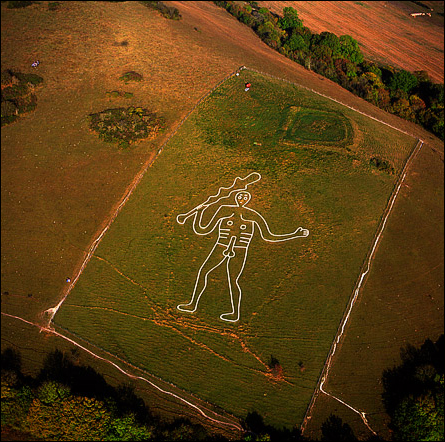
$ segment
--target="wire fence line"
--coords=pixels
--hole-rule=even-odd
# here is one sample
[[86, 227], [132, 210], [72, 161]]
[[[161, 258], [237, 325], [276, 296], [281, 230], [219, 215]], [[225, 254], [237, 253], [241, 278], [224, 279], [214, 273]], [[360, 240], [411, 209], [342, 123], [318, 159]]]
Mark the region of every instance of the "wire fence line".
[[347, 305], [333, 342], [331, 346], [322, 371], [301, 425], [302, 434], [305, 430], [308, 422], [311, 418], [311, 414], [316, 400], [320, 392], [321, 392], [333, 398], [360, 415], [364, 423], [375, 436], [376, 432], [371, 427], [366, 417], [366, 413], [360, 411], [333, 395], [324, 390], [323, 386], [327, 379], [332, 365], [332, 360], [335, 354], [339, 344], [344, 335], [346, 326], [348, 322], [353, 308], [358, 298], [361, 289], [365, 282], [377, 249], [378, 244], [385, 228], [388, 219], [405, 178], [409, 167], [420, 150], [423, 145], [423, 141], [419, 139], [406, 161], [404, 166], [396, 182], [380, 221], [369, 250], [362, 266], [359, 277], [356, 283]]
[[[111, 365], [123, 374], [132, 379], [144, 381], [163, 394], [173, 397], [196, 411], [205, 418], [215, 424], [225, 427], [229, 427], [237, 430], [243, 432], [245, 431], [242, 426], [234, 422], [229, 422], [228, 418], [210, 410], [198, 406], [187, 400], [183, 397], [170, 391], [164, 389], [155, 383], [141, 376], [135, 375], [123, 369], [114, 362], [110, 360], [98, 355], [92, 351], [65, 335], [56, 331], [24, 319], [18, 316], [13, 315], [1, 312], [3, 316], [19, 320], [32, 326], [39, 328], [39, 332], [45, 332], [53, 334], [67, 341], [76, 346], [95, 358], [104, 361]], [[144, 371], [140, 369], [114, 355], [112, 356], [131, 368]], [[156, 378], [157, 380], [170, 385], [176, 389], [178, 389], [178, 387], [159, 378]], [[209, 414], [212, 414], [220, 418], [227, 419], [227, 422], [210, 416]], [[146, 373], [152, 377], [154, 377], [152, 374]], [[111, 355], [111, 354], [102, 349], [102, 350]]]
[[[22, 321], [37, 327], [42, 331], [50, 332], [68, 341], [82, 349], [94, 357], [102, 360], [112, 365], [124, 374], [132, 378], [141, 380], [146, 382], [164, 394], [172, 396], [194, 409], [205, 418], [216, 424], [242, 431], [245, 431], [239, 424], [232, 422], [225, 422], [211, 417], [201, 408], [180, 396], [168, 391], [164, 390], [154, 383], [143, 377], [132, 375], [121, 368], [115, 363], [96, 354], [90, 350], [84, 347], [74, 340], [56, 331], [52, 323], [54, 317], [58, 310], [74, 287], [83, 271], [93, 255], [103, 237], [143, 177], [146, 172], [153, 164], [170, 140], [182, 126], [185, 122], [201, 103], [207, 99], [217, 88], [244, 69], [245, 65], [229, 74], [216, 84], [212, 89], [205, 93], [185, 116], [184, 116], [162, 144], [153, 157], [145, 163], [142, 169], [138, 173], [131, 184], [126, 190], [117, 207], [108, 220], [105, 226], [92, 242], [87, 251], [84, 259], [77, 274], [68, 287], [62, 294], [62, 298], [57, 305], [44, 311], [40, 316], [48, 322], [46, 326], [35, 324], [20, 317], [2, 313], [2, 315], [8, 316]], [[217, 416], [221, 418], [224, 417], [213, 412]]]
[[[391, 194], [386, 209], [382, 215], [380, 223], [375, 235], [370, 249], [367, 254], [360, 274], [346, 308], [333, 342], [331, 345], [327, 358], [308, 407], [300, 427], [303, 434], [305, 430], [308, 422], [311, 418], [311, 414], [315, 401], [320, 391], [338, 401], [358, 414], [359, 414], [367, 428], [376, 436], [376, 432], [370, 426], [365, 413], [361, 412], [345, 402], [324, 390], [323, 385], [327, 379], [334, 354], [343, 335], [353, 307], [354, 306], [363, 284], [370, 269], [371, 261], [373, 259], [379, 241], [402, 184], [406, 176], [406, 172], [409, 166], [423, 145], [423, 141], [419, 139], [408, 157]], [[294, 86], [302, 88], [339, 104], [389, 127], [414, 138], [417, 138], [414, 134], [410, 133], [348, 105], [338, 100], [328, 96], [313, 89], [280, 77], [252, 68], [245, 68], [256, 73], [285, 82]]]
[[399, 128], [379, 119], [344, 103], [340, 101], [313, 89], [291, 81], [268, 73], [253, 68], [249, 68], [243, 67], [246, 69], [260, 74], [272, 78], [288, 83], [294, 86], [299, 87], [314, 93], [325, 98], [335, 102], [352, 110], [374, 120], [394, 129], [405, 134], [413, 137], [414, 138], [418, 138], [413, 134], [409, 133]]

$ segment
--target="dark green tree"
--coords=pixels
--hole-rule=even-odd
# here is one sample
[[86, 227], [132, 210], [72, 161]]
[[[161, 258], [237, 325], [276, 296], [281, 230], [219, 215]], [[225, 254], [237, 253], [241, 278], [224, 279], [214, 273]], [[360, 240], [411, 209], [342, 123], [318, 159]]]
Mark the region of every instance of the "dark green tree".
[[334, 34], [329, 32], [322, 32], [315, 41], [317, 45], [329, 48], [332, 52], [331, 56], [338, 56], [340, 53], [340, 40], [337, 35]]
[[261, 24], [258, 28], [257, 32], [261, 39], [269, 46], [275, 49], [279, 49], [281, 46], [281, 38], [283, 35], [283, 31], [272, 22], [268, 20]]
[[335, 415], [331, 414], [327, 420], [323, 423], [321, 427], [322, 435], [321, 441], [333, 441], [337, 442], [344, 441], [356, 441], [357, 439], [354, 434], [351, 428], [348, 424], [344, 423], [341, 418]]
[[416, 76], [405, 70], [401, 70], [393, 74], [393, 75], [389, 83], [389, 88], [393, 90], [399, 89], [407, 93], [409, 93], [413, 88], [417, 86], [418, 80]]
[[444, 430], [444, 376], [436, 375], [435, 380], [435, 385], [427, 392], [418, 396], [411, 395], [396, 406], [392, 420], [392, 426], [394, 430], [394, 439], [398, 441], [436, 441], [443, 440]]
[[283, 17], [278, 20], [278, 26], [289, 33], [294, 29], [302, 28], [303, 24], [302, 20], [298, 16], [298, 12], [294, 8], [290, 7], [285, 7], [283, 10]]
[[306, 50], [310, 47], [309, 46], [308, 42], [305, 40], [303, 36], [298, 33], [294, 32], [293, 32], [291, 36], [287, 39], [283, 46], [288, 50], [291, 51], [302, 50]]
[[339, 55], [343, 58], [347, 59], [353, 63], [358, 64], [363, 62], [364, 58], [359, 46], [358, 42], [352, 37], [348, 35], [342, 35], [339, 39], [340, 44]]
[[382, 76], [382, 72], [380, 68], [374, 63], [371, 62], [367, 60], [365, 60], [360, 64], [360, 69], [365, 73], [370, 72], [374, 74], [381, 80]]
[[384, 388], [383, 399], [385, 407], [391, 419], [391, 425], [395, 440], [407, 441], [416, 440], [423, 441], [443, 440], [444, 424], [444, 351], [445, 343], [444, 334], [434, 343], [428, 338], [420, 348], [409, 346], [401, 351], [402, 364], [384, 372], [382, 380]]

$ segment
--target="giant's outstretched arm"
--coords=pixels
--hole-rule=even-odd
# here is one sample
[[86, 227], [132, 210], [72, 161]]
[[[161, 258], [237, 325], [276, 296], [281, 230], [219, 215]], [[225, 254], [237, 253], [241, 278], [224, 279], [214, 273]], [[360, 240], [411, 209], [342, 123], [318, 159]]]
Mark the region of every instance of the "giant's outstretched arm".
[[265, 241], [272, 242], [276, 242], [285, 241], [300, 237], [306, 237], [310, 234], [308, 230], [300, 227], [293, 232], [288, 234], [273, 234], [270, 230], [268, 225], [264, 218], [256, 211], [245, 206], [246, 211], [246, 215], [242, 216], [243, 219], [255, 222], [258, 227], [260, 231], [261, 236]]

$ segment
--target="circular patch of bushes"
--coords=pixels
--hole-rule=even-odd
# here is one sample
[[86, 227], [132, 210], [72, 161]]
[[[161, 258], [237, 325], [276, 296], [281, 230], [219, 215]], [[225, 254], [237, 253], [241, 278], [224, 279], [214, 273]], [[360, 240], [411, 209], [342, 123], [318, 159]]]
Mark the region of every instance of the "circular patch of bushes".
[[106, 95], [110, 98], [117, 98], [121, 97], [126, 98], [131, 98], [135, 95], [133, 93], [129, 92], [120, 91], [114, 90], [116, 91], [110, 91], [106, 92]]
[[145, 108], [131, 106], [127, 108], [119, 108], [109, 109], [89, 115], [90, 129], [99, 134], [99, 138], [107, 142], [116, 142], [122, 148], [127, 148], [131, 144], [143, 139], [147, 139], [154, 138], [159, 131], [163, 130], [164, 119]]
[[143, 75], [133, 71], [129, 71], [121, 76], [119, 79], [120, 80], [125, 82], [126, 83], [133, 81], [137, 81], [138, 82], [142, 81], [143, 77]]
[[37, 86], [43, 82], [43, 78], [35, 74], [25, 74], [10, 70], [5, 70], [1, 72], [1, 126], [11, 123], [17, 119], [19, 115], [32, 111], [37, 107], [37, 97], [34, 92]]
[[375, 167], [379, 170], [385, 172], [389, 174], [393, 174], [395, 173], [395, 169], [394, 168], [389, 161], [376, 157], [372, 157], [370, 160], [370, 164]]

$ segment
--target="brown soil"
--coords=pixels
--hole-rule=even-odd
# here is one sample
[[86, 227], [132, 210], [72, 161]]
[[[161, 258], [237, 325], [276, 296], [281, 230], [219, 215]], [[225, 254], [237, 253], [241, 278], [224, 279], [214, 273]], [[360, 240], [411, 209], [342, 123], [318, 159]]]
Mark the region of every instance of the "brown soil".
[[[360, 43], [363, 54], [367, 58], [410, 71], [426, 70], [434, 82], [444, 82], [444, 34], [443, 19], [434, 12], [432, 17], [425, 16], [411, 17], [410, 12], [429, 12], [428, 10], [417, 6], [412, 2], [380, 1], [325, 1], [321, 2], [307, 1], [261, 1], [260, 4], [281, 15], [284, 7], [291, 6], [295, 8], [303, 22], [313, 32], [319, 33], [326, 31], [339, 35], [350, 35]], [[443, 11], [443, 1], [431, 2], [433, 9]]]

